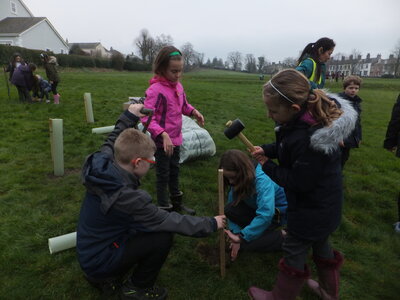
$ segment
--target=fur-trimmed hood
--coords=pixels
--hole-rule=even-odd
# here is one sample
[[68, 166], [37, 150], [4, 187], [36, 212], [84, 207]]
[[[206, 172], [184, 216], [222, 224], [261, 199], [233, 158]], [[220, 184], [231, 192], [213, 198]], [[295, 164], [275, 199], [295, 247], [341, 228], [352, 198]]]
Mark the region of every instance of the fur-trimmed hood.
[[310, 145], [314, 150], [322, 152], [329, 154], [336, 150], [339, 146], [339, 143], [343, 141], [350, 135], [354, 128], [357, 120], [357, 113], [349, 102], [349, 101], [335, 94], [325, 91], [329, 98], [333, 98], [340, 104], [343, 114], [337, 119], [328, 127], [324, 127], [316, 130], [310, 138]]

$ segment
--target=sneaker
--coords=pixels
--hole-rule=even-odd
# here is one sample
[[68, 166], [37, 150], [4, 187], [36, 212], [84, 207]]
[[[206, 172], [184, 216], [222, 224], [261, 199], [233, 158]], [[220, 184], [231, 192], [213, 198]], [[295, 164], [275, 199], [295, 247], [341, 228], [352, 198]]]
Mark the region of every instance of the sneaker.
[[46, 103], [49, 104], [50, 102], [49, 98], [48, 100], [47, 98]]
[[173, 210], [173, 206], [172, 204], [168, 204], [165, 206], [158, 206], [159, 209], [162, 209], [167, 211], [170, 212]]
[[155, 286], [148, 288], [140, 288], [136, 287], [131, 283], [133, 282], [128, 281], [121, 287], [120, 292], [121, 299], [125, 299], [144, 300], [148, 299], [157, 300], [161, 300], [166, 299], [167, 295], [167, 290], [164, 288]]

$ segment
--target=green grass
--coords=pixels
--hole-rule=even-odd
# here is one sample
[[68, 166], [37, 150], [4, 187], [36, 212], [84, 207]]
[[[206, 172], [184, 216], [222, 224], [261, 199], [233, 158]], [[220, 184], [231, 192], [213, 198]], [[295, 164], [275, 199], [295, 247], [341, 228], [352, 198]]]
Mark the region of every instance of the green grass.
[[[51, 256], [47, 244], [48, 238], [75, 231], [84, 189], [80, 182], [80, 168], [86, 156], [99, 148], [105, 136], [91, 134], [91, 128], [113, 125], [129, 96], [144, 96], [151, 73], [141, 73], [83, 70], [64, 70], [61, 74], [62, 81], [59, 87], [61, 102], [60, 106], [41, 104], [18, 104], [16, 89], [11, 87], [11, 102], [7, 97], [4, 83], [0, 90], [1, 129], [0, 134], [0, 234], [0, 299], [97, 299], [99, 293], [87, 284], [79, 267], [74, 248]], [[400, 80], [366, 79], [359, 94], [363, 100], [362, 124], [364, 137], [361, 148], [353, 150], [344, 172], [345, 198], [342, 224], [332, 237], [333, 246], [345, 254], [346, 260], [342, 270], [341, 299], [397, 299], [400, 292], [400, 263], [399, 259], [400, 235], [394, 233], [392, 225], [397, 219], [396, 197], [399, 191], [400, 173], [400, 159], [381, 148], [392, 106], [400, 90]], [[181, 165], [181, 184], [187, 204], [197, 209], [198, 215], [215, 215], [217, 211], [217, 170], [219, 155], [229, 148], [245, 149], [238, 139], [228, 140], [223, 135], [224, 125], [228, 119], [240, 118], [246, 125], [245, 134], [255, 145], [273, 141], [273, 122], [267, 118], [261, 95], [262, 83], [256, 74], [201, 70], [185, 74], [183, 81], [189, 101], [205, 115], [206, 127], [217, 145], [217, 155], [188, 162]], [[274, 284], [280, 253], [268, 254], [242, 253], [236, 262], [228, 266], [226, 279], [220, 279], [218, 265], [200, 253], [199, 248], [216, 248], [218, 235], [214, 234], [208, 238], [200, 239], [176, 236], [173, 248], [160, 274], [157, 284], [168, 287], [171, 299], [247, 299], [246, 292], [250, 284], [270, 289]], [[64, 122], [64, 146], [65, 174], [62, 178], [53, 176], [48, 127], [48, 118], [62, 118]], [[95, 124], [86, 124], [83, 97], [84, 92], [92, 93]], [[155, 176], [152, 170], [143, 180], [143, 187], [154, 195]], [[327, 83], [327, 88], [335, 92], [341, 91], [340, 83]], [[301, 299], [318, 299], [305, 289], [301, 292]]]

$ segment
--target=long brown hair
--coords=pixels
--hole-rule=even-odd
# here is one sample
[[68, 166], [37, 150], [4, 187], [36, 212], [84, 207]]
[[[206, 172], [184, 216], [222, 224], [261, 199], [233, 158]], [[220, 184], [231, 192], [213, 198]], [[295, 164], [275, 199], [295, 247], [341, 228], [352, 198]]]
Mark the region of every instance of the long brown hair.
[[[246, 197], [253, 195], [255, 191], [254, 181], [255, 177], [255, 167], [250, 158], [246, 154], [239, 150], [231, 149], [222, 154], [220, 161], [219, 168], [225, 171], [229, 171], [235, 173], [233, 188], [233, 193], [234, 205], [236, 205], [242, 200]], [[230, 184], [226, 177], [224, 177], [225, 186], [229, 186]]]
[[[343, 113], [337, 106], [335, 102], [329, 98], [323, 90], [318, 89], [312, 90], [308, 79], [300, 72], [294, 69], [287, 69], [281, 71], [272, 77], [271, 80], [264, 85], [263, 94], [264, 98], [268, 97], [275, 101], [280, 101], [278, 105], [283, 105], [290, 106], [297, 103], [300, 107], [309, 111], [318, 124], [322, 124], [324, 126], [328, 126]], [[294, 103], [292, 103], [286, 99], [274, 89], [273, 86], [280, 91], [284, 95]], [[274, 85], [272, 86], [270, 82]]]

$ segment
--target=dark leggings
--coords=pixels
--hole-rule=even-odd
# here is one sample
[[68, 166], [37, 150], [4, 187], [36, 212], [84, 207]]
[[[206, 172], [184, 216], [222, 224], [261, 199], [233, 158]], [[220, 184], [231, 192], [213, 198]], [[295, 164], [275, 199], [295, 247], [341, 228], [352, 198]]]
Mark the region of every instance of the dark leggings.
[[19, 99], [20, 102], [32, 102], [32, 99], [29, 91], [28, 88], [22, 86], [18, 86], [18, 84], [16, 87], [18, 91]]
[[[283, 241], [283, 237], [280, 230], [276, 230], [278, 227], [278, 225], [272, 222], [269, 227], [265, 230], [261, 236], [255, 240], [247, 242], [247, 241], [242, 242], [240, 248], [241, 250], [263, 252], [268, 252], [281, 250], [282, 245]], [[256, 215], [255, 209], [250, 207], [242, 201], [237, 204], [239, 205], [234, 206], [232, 202], [226, 205], [224, 211], [225, 214], [228, 219], [243, 228], [249, 225]]]
[[58, 94], [57, 88], [58, 84], [58, 83], [57, 81], [53, 81], [51, 84], [51, 90], [53, 94], [54, 95]]
[[180, 148], [178, 145], [174, 149], [172, 156], [168, 157], [165, 152], [163, 148], [157, 148], [155, 155], [156, 161], [156, 166], [157, 186], [156, 188], [157, 192], [157, 200], [159, 206], [168, 206], [169, 201], [167, 187], [169, 188], [169, 194], [173, 196], [174, 195], [180, 195], [179, 184], [179, 170]]

